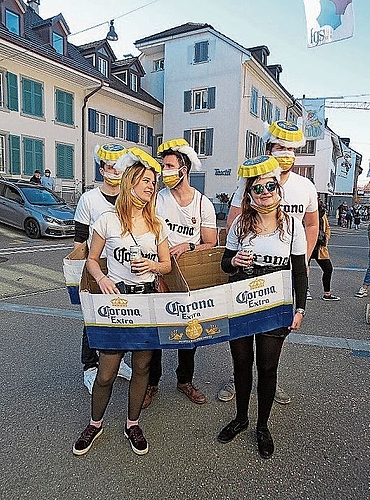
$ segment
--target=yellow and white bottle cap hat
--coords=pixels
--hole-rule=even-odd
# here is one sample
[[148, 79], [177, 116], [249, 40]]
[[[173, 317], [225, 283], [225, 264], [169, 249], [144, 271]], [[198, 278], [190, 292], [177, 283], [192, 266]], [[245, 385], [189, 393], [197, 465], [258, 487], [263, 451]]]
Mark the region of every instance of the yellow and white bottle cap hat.
[[119, 144], [112, 143], [108, 143], [100, 146], [96, 144], [94, 151], [94, 156], [97, 163], [98, 163], [102, 160], [109, 165], [114, 165], [116, 162], [127, 150], [125, 147]]
[[279, 181], [280, 178], [281, 169], [277, 160], [272, 156], [264, 155], [256, 157], [246, 160], [238, 169], [238, 176], [243, 178], [258, 177], [264, 176], [267, 174], [272, 177], [276, 177]]
[[150, 155], [141, 149], [136, 147], [133, 147], [126, 150], [124, 154], [120, 156], [115, 165], [116, 170], [124, 172], [128, 168], [137, 163], [140, 163], [146, 167], [144, 168], [153, 169], [157, 174], [161, 174], [161, 165]]
[[298, 127], [295, 123], [289, 121], [283, 120], [279, 120], [274, 122], [269, 126], [264, 135], [263, 140], [267, 142], [277, 143], [283, 146], [288, 147], [298, 148], [304, 146], [306, 142], [302, 129]]
[[189, 159], [191, 163], [191, 168], [199, 172], [201, 165], [201, 163], [195, 151], [184, 138], [177, 138], [164, 142], [160, 144], [157, 150], [158, 155], [160, 155], [165, 151], [170, 150], [177, 151], [182, 154], [186, 155]]

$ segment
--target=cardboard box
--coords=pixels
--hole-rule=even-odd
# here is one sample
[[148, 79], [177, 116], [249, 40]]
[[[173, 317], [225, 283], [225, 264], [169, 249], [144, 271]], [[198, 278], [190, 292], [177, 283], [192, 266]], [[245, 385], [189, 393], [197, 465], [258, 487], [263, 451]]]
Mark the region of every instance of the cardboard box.
[[173, 261], [171, 274], [164, 276], [170, 292], [157, 294], [132, 294], [104, 295], [100, 293], [98, 286], [84, 267], [80, 287], [80, 300], [90, 346], [97, 349], [121, 349], [132, 350], [139, 349], [192, 348], [196, 345], [207, 345], [267, 331], [283, 326], [290, 326], [292, 317], [291, 271], [280, 271], [261, 277], [241, 281], [231, 284], [227, 283], [228, 277], [221, 269], [220, 263], [224, 250], [221, 246], [211, 249], [189, 252], [182, 255], [178, 262]]

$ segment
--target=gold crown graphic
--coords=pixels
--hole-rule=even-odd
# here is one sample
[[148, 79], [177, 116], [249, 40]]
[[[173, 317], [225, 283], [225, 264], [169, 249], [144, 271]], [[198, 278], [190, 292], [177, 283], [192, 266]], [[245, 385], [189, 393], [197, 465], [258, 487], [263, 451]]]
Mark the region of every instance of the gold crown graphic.
[[127, 307], [128, 303], [128, 300], [121, 297], [116, 297], [118, 298], [114, 298], [110, 301], [112, 305], [112, 306], [119, 307]]
[[251, 290], [261, 288], [263, 288], [265, 284], [265, 280], [261, 278], [255, 278], [249, 285], [249, 286]]

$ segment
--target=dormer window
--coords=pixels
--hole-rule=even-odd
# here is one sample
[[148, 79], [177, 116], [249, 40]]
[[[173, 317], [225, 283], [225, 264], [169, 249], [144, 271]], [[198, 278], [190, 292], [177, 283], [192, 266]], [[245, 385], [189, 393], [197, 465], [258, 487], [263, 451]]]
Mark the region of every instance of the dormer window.
[[107, 60], [102, 58], [103, 57], [98, 57], [98, 70], [106, 77], [108, 77], [108, 62]]
[[131, 90], [132, 90], [136, 92], [138, 91], [138, 75], [131, 73], [130, 78], [130, 86]]
[[5, 11], [5, 22], [6, 26], [9, 30], [10, 31], [18, 35], [20, 35], [20, 16], [17, 14], [7, 9]]
[[60, 35], [54, 32], [52, 34], [52, 43], [53, 47], [58, 53], [63, 55], [64, 53], [64, 38]]

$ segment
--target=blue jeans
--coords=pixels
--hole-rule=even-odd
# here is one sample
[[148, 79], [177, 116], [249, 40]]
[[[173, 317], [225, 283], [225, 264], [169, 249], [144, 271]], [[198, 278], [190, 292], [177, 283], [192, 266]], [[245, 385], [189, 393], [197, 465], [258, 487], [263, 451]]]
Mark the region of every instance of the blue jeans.
[[370, 258], [369, 256], [369, 261], [365, 276], [363, 284], [369, 286], [370, 286]]

